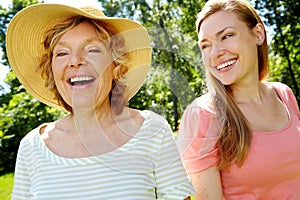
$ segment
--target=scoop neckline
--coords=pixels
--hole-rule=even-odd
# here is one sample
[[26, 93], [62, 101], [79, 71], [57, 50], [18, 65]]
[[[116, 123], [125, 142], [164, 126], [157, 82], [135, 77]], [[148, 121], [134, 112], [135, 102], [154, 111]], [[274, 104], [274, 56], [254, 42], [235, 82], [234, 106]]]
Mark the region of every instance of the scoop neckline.
[[140, 136], [149, 125], [150, 118], [149, 113], [151, 112], [143, 110], [141, 113], [144, 118], [144, 120], [141, 126], [138, 130], [136, 134], [126, 143], [121, 146], [120, 147], [106, 153], [95, 155], [88, 156], [84, 157], [72, 158], [60, 156], [55, 153], [50, 149], [48, 147], [39, 133], [40, 129], [46, 125], [53, 123], [53, 122], [49, 123], [45, 123], [39, 126], [36, 133], [38, 137], [37, 138], [38, 145], [41, 150], [46, 158], [52, 161], [54, 161], [61, 164], [74, 165], [83, 164], [81, 165], [89, 164], [109, 159], [114, 159], [119, 155], [123, 153], [128, 151], [137, 141]]

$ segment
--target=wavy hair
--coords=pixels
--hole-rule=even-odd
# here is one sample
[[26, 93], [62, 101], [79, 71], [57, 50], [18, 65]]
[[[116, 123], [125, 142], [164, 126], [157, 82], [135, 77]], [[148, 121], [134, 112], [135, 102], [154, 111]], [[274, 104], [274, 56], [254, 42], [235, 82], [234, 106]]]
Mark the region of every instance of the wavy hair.
[[115, 65], [113, 72], [112, 88], [111, 88], [109, 97], [112, 111], [116, 114], [120, 114], [127, 103], [128, 100], [123, 95], [126, 89], [126, 85], [124, 79], [124, 74], [126, 74], [128, 70], [128, 64], [129, 64], [125, 48], [125, 41], [117, 32], [112, 26], [100, 21], [80, 16], [75, 16], [77, 17], [72, 17], [62, 20], [58, 23], [52, 28], [45, 33], [43, 44], [44, 48], [46, 52], [42, 57], [39, 66], [40, 70], [41, 68], [42, 75], [45, 80], [45, 84], [48, 89], [54, 93], [59, 105], [63, 106], [67, 111], [72, 112], [72, 107], [66, 103], [58, 91], [54, 80], [53, 73], [51, 65], [52, 65], [53, 50], [58, 41], [62, 35], [76, 26], [85, 21], [86, 21], [93, 25], [98, 36], [101, 41], [103, 41], [107, 48], [111, 51], [111, 55], [114, 61]]

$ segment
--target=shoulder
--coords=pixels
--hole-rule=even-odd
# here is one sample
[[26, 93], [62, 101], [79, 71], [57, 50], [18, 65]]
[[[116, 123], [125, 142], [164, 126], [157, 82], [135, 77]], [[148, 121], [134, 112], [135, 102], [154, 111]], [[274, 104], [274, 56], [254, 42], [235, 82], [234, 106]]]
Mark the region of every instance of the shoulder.
[[207, 93], [203, 95], [199, 97], [198, 97], [194, 100], [191, 103], [185, 110], [184, 113], [187, 114], [193, 114], [191, 113], [197, 114], [197, 115], [201, 113], [206, 114], [204, 113], [209, 114], [209, 115], [214, 113], [213, 103], [212, 102], [212, 98], [210, 94], [208, 93]]
[[192, 107], [201, 108], [212, 112], [213, 110], [212, 102], [212, 98], [210, 94], [208, 93], [205, 94], [201, 96], [196, 98], [188, 107]]
[[290, 87], [289, 87], [285, 84], [278, 82], [267, 82], [268, 85], [274, 89], [281, 100], [287, 107], [293, 111], [299, 116], [300, 116], [299, 112], [299, 108], [298, 105], [297, 100], [293, 92]]
[[28, 145], [28, 143], [32, 144], [36, 139], [38, 136], [39, 138], [39, 135], [40, 129], [46, 126], [47, 125], [43, 124], [33, 129], [24, 136], [21, 141], [21, 145], [23, 143], [27, 143]]
[[46, 124], [43, 124], [33, 129], [24, 136], [20, 142], [19, 147], [19, 153], [23, 152], [22, 153], [28, 152], [26, 154], [31, 152], [38, 147], [40, 139], [40, 129]]
[[213, 117], [215, 112], [213, 107], [211, 95], [207, 93], [195, 99], [185, 110], [182, 118], [184, 119], [182, 120], [194, 121], [191, 123], [195, 123], [195, 121], [201, 121], [204, 119], [209, 118], [209, 119]]
[[289, 87], [285, 84], [280, 82], [264, 82], [267, 84], [275, 88], [280, 89], [284, 89]]
[[140, 134], [144, 137], [149, 137], [149, 139], [147, 139], [153, 143], [153, 144], [158, 142], [159, 143], [160, 143], [167, 138], [169, 138], [174, 137], [173, 132], [167, 120], [162, 116], [152, 111], [148, 110], [147, 110], [142, 111], [142, 112], [145, 118], [144, 122], [141, 129], [142, 134]]
[[180, 125], [179, 130], [179, 134], [183, 136], [184, 137], [194, 138], [195, 137], [217, 137], [218, 133], [219, 125], [217, 117], [214, 111], [211, 98], [209, 94], [206, 94], [194, 100], [187, 108], [184, 112]]
[[277, 93], [284, 94], [291, 93], [292, 91], [290, 87], [283, 83], [279, 82], [266, 82], [268, 86], [269, 85], [276, 90]]
[[148, 110], [144, 110], [142, 111], [141, 111], [143, 116], [144, 116], [146, 122], [150, 123], [152, 125], [165, 126], [169, 126], [169, 125], [167, 121], [163, 116], [156, 113], [152, 111]]
[[270, 87], [274, 88], [276, 92], [283, 101], [287, 103], [291, 101], [296, 101], [295, 95], [294, 94], [290, 87], [283, 83], [277, 82], [267, 82], [268, 85], [270, 85]]

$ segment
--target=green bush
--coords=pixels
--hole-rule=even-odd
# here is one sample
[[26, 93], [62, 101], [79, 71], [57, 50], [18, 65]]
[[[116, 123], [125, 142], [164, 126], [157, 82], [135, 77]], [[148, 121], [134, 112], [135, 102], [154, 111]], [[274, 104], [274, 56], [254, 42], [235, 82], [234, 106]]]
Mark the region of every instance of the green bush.
[[0, 176], [0, 199], [3, 200], [7, 200], [11, 199], [11, 194], [13, 186], [13, 179], [14, 175], [13, 173], [10, 173]]

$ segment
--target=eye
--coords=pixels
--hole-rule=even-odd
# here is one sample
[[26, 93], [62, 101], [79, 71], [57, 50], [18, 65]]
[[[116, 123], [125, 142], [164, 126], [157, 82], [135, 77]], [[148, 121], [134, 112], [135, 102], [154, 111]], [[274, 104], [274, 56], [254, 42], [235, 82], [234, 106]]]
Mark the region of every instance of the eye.
[[69, 54], [65, 51], [60, 51], [56, 53], [55, 54], [56, 57], [60, 57], [68, 55]]
[[202, 44], [199, 45], [199, 46], [202, 51], [203, 51], [209, 47], [210, 45], [206, 43]]
[[53, 57], [61, 57], [69, 55], [70, 51], [69, 49], [61, 46], [56, 46], [53, 50]]
[[101, 44], [95, 43], [90, 43], [92, 44], [87, 44], [89, 45], [85, 46], [85, 52], [92, 53], [99, 53], [103, 52], [103, 46], [102, 48]]
[[98, 53], [102, 51], [98, 48], [90, 48], [88, 51], [88, 52], [93, 53]]
[[233, 34], [229, 33], [227, 34], [226, 34], [222, 37], [222, 41], [223, 40], [227, 39], [233, 36]]

